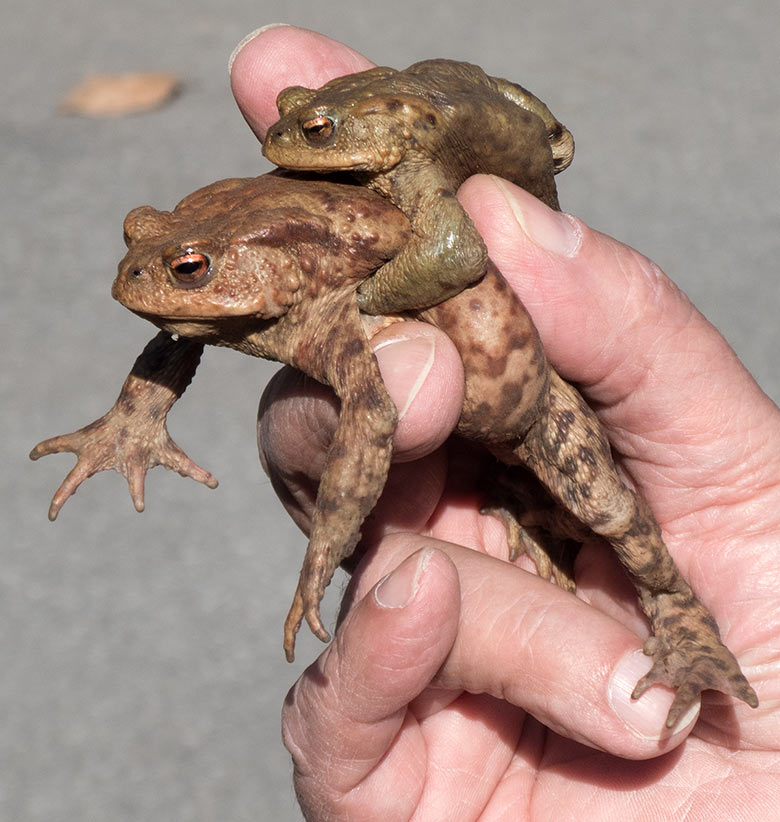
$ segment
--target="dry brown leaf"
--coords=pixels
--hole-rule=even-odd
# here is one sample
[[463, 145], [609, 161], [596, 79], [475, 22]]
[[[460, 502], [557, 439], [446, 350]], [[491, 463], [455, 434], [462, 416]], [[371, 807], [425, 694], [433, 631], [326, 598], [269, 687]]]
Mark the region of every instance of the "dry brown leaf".
[[59, 112], [69, 113], [92, 117], [116, 117], [149, 110], [159, 107], [171, 99], [179, 89], [181, 81], [177, 76], [169, 73], [130, 73], [119, 75], [96, 75], [88, 77], [62, 100], [58, 107]]

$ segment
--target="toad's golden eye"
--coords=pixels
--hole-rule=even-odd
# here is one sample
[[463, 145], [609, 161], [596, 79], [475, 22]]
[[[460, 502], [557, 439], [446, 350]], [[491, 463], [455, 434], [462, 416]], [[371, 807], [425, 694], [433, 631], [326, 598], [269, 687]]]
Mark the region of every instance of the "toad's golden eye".
[[321, 115], [307, 120], [301, 124], [302, 133], [306, 141], [313, 146], [322, 146], [327, 145], [334, 135], [335, 127], [334, 119]]
[[175, 280], [176, 285], [187, 288], [197, 287], [204, 284], [210, 279], [211, 259], [206, 255], [199, 252], [188, 251], [172, 260], [169, 264], [169, 268]]

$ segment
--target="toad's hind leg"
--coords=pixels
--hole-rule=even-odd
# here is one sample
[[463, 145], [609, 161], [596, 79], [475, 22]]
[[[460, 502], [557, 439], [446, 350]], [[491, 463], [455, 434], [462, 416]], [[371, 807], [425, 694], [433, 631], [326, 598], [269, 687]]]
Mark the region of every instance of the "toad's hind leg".
[[308, 351], [315, 350], [325, 371], [324, 376], [341, 400], [338, 425], [327, 453], [326, 464], [321, 476], [311, 523], [310, 537], [294, 599], [284, 627], [284, 648], [288, 662], [294, 659], [295, 636], [304, 618], [315, 635], [326, 642], [330, 637], [322, 622], [319, 607], [326, 588], [339, 564], [351, 555], [360, 538], [363, 521], [372, 511], [384, 487], [390, 466], [393, 434], [397, 423], [397, 411], [385, 387], [368, 340], [363, 333], [356, 305], [350, 301], [343, 310], [330, 316], [330, 325], [323, 323], [319, 328], [324, 341], [316, 346], [307, 338]]
[[574, 563], [582, 541], [592, 536], [591, 532], [547, 494], [535, 476], [522, 465], [505, 466], [497, 473], [494, 467], [487, 482], [488, 489], [487, 500], [479, 512], [497, 518], [505, 527], [511, 563], [522, 554], [529, 556], [535, 565], [539, 576], [573, 593], [576, 589], [574, 578]]
[[552, 371], [548, 407], [520, 445], [513, 449], [513, 455], [530, 468], [558, 501], [579, 520], [611, 544], [637, 589], [641, 606], [649, 619], [654, 635], [645, 644], [644, 652], [653, 657], [653, 665], [649, 673], [639, 681], [632, 695], [636, 699], [653, 683], [660, 682], [678, 689], [665, 723], [671, 728], [704, 689], [713, 689], [732, 694], [755, 708], [759, 701], [731, 653], [721, 642], [717, 626], [711, 614], [695, 596], [675, 565], [662, 539], [660, 528], [646, 502], [621, 483], [612, 460], [609, 443], [594, 414], [575, 389]]
[[330, 637], [320, 617], [320, 604], [326, 588], [339, 564], [352, 553], [359, 540], [362, 523], [374, 507], [382, 491], [389, 471], [396, 412], [391, 400], [378, 385], [376, 393], [370, 392], [367, 386], [362, 398], [346, 398], [342, 403], [338, 428], [328, 454], [328, 460], [319, 485], [311, 526], [310, 538], [293, 602], [284, 625], [284, 650], [288, 661], [294, 661], [295, 637], [304, 618], [317, 637], [326, 642]]
[[491, 82], [502, 95], [520, 107], [535, 114], [541, 118], [546, 128], [552, 151], [555, 173], [565, 170], [571, 164], [574, 153], [574, 140], [568, 129], [560, 123], [545, 104], [529, 91], [515, 83], [496, 77], [490, 77]]

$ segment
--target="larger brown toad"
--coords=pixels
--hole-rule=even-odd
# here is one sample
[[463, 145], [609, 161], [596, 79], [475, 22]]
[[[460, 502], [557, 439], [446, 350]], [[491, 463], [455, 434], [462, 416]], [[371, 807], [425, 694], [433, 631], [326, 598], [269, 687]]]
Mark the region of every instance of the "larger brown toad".
[[[83, 480], [97, 471], [112, 468], [126, 475], [136, 507], [143, 508], [143, 480], [147, 469], [159, 463], [213, 487], [215, 479], [187, 458], [168, 436], [165, 417], [193, 376], [206, 342], [291, 364], [334, 389], [341, 401], [339, 422], [318, 490], [309, 543], [294, 601], [285, 625], [285, 650], [292, 659], [295, 635], [304, 617], [318, 637], [328, 640], [318, 606], [336, 566], [352, 553], [359, 540], [361, 526], [383, 489], [390, 463], [396, 410], [386, 391], [362, 324], [356, 293], [358, 285], [409, 241], [410, 223], [388, 201], [361, 187], [269, 175], [254, 179], [230, 179], [210, 185], [185, 198], [171, 213], [144, 206], [131, 212], [124, 223], [128, 250], [113, 286], [114, 298], [161, 329], [137, 360], [111, 411], [79, 431], [42, 442], [32, 451], [32, 458], [66, 450], [76, 453], [79, 461], [52, 499], [51, 519]], [[523, 472], [504, 483], [526, 495], [530, 470], [559, 507], [560, 515], [504, 514], [514, 554], [527, 547], [542, 573], [569, 587], [568, 571], [548, 553], [539, 531], [563, 538], [595, 532], [612, 545], [635, 585], [654, 634], [644, 647], [654, 660], [652, 669], [636, 686], [634, 698], [656, 681], [679, 688], [666, 722], [671, 728], [702, 690], [712, 687], [757, 706], [757, 697], [719, 637], [716, 623], [674, 566], [648, 505], [622, 484], [611, 461], [609, 441], [580, 395], [549, 366], [531, 318], [491, 263], [481, 281], [417, 317], [442, 328], [456, 344], [465, 365], [466, 391], [457, 433], [483, 445], [507, 465]]]
[[281, 119], [268, 130], [262, 151], [275, 165], [290, 169], [322, 172], [347, 171], [367, 186], [391, 199], [411, 220], [412, 234], [404, 248], [359, 288], [360, 308], [373, 314], [433, 306], [482, 277], [487, 261], [487, 250], [476, 228], [454, 196], [464, 179], [476, 173], [495, 173], [525, 188], [553, 208], [559, 208], [554, 175], [570, 164], [574, 148], [572, 136], [557, 120], [544, 103], [519, 85], [489, 75], [475, 65], [443, 59], [421, 61], [401, 71], [382, 66], [333, 80], [317, 91], [297, 86], [284, 89], [276, 99]]

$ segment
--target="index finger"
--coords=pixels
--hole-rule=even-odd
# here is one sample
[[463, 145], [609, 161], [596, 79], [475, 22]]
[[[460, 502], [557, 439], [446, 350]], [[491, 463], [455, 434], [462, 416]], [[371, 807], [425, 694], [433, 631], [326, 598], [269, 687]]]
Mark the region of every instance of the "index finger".
[[[547, 727], [574, 741], [625, 758], [645, 760], [677, 746], [690, 731], [698, 709], [698, 703], [670, 731], [663, 725], [675, 693], [667, 687], [651, 688], [639, 700], [630, 697], [637, 682], [652, 664], [640, 649], [641, 640], [625, 621], [589, 605], [586, 601], [524, 570], [481, 551], [417, 534], [396, 533], [384, 539], [376, 550], [367, 552], [351, 581], [344, 603], [363, 603], [372, 583], [411, 551], [434, 547], [447, 556], [457, 570], [460, 594], [459, 619], [454, 643], [432, 682], [434, 688], [489, 695], [527, 711]], [[342, 634], [348, 634], [348, 618], [344, 619]]]
[[301, 85], [311, 88], [318, 88], [333, 78], [371, 68], [374, 64], [358, 52], [337, 41], [315, 32], [286, 25], [277, 25], [261, 28], [244, 38], [239, 44], [231, 57], [229, 68], [231, 87], [241, 112], [254, 133], [262, 140], [268, 127], [279, 119], [275, 101], [280, 90], [292, 85]]

